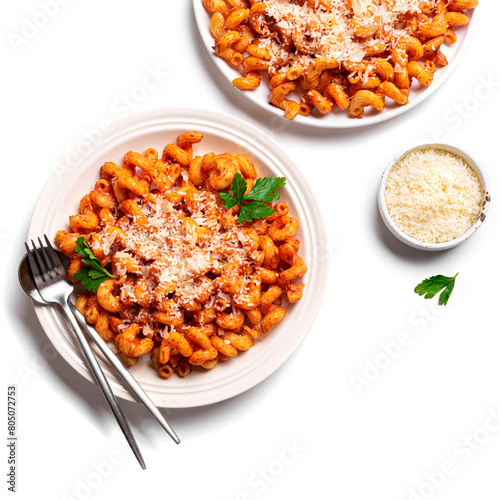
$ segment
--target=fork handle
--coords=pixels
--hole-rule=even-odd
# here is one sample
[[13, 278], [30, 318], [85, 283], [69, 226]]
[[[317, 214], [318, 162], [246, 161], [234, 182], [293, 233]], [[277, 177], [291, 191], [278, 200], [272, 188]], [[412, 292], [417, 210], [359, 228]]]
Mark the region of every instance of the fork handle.
[[154, 404], [131, 373], [126, 369], [106, 343], [93, 328], [88, 327], [84, 316], [76, 309], [75, 305], [69, 302], [70, 309], [79, 322], [82, 328], [100, 349], [106, 358], [129, 387], [132, 391], [145, 406], [153, 416], [176, 443], [179, 444], [180, 440], [176, 433], [167, 422], [159, 410]]
[[146, 466], [134, 436], [126, 419], [121, 409], [118, 404], [109, 384], [86, 338], [82, 332], [68, 304], [61, 303], [61, 306], [66, 315], [81, 346], [97, 382], [120, 427], [142, 468], [146, 470]]

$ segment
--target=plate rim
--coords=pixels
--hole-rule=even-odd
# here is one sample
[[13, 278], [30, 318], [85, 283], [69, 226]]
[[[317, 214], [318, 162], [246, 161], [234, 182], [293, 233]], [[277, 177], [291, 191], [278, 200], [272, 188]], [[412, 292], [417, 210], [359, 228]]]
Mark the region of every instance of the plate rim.
[[[199, 126], [215, 124], [221, 131], [230, 135], [227, 139], [239, 144], [237, 132], [244, 135], [254, 154], [278, 159], [292, 180], [291, 187], [301, 207], [308, 215], [308, 222], [313, 224], [306, 228], [311, 234], [309, 239], [316, 242], [318, 237], [326, 238], [326, 231], [321, 211], [312, 190], [301, 171], [274, 139], [265, 134], [265, 142], [256, 142], [256, 138], [262, 136], [262, 131], [244, 120], [222, 113], [186, 107], [187, 108], [160, 108], [133, 114], [124, 119], [114, 122], [115, 126], [103, 142], [92, 148], [92, 152], [78, 161], [74, 168], [83, 167], [84, 172], [91, 168], [92, 158], [105, 153], [113, 144], [131, 134], [141, 136], [141, 131], [152, 127], [171, 126], [173, 122], [188, 122], [195, 129]], [[320, 258], [319, 273], [310, 271], [316, 289], [314, 306], [304, 314], [306, 327], [299, 335], [294, 335], [287, 351], [276, 354], [277, 348], [258, 362], [256, 366], [264, 368], [257, 375], [252, 377], [252, 370], [234, 377], [231, 381], [206, 390], [177, 394], [169, 394], [154, 392], [148, 387], [142, 386], [156, 405], [161, 407], [178, 408], [196, 407], [219, 402], [238, 395], [257, 385], [277, 370], [293, 354], [312, 327], [319, 311], [326, 288], [330, 255], [326, 251]], [[79, 348], [66, 330], [63, 336], [57, 322], [57, 314], [52, 307], [33, 303], [35, 312], [45, 333], [56, 349], [71, 367], [85, 378], [95, 384], [95, 380], [84, 362]], [[57, 167], [46, 183], [35, 206], [28, 230], [28, 238], [40, 236], [40, 227], [51, 224], [47, 220], [50, 210], [45, 213], [44, 206], [54, 190], [64, 190], [67, 186], [72, 184], [71, 177], [67, 175], [61, 179]], [[109, 364], [103, 360], [101, 365], [116, 395], [126, 400], [137, 401], [111, 368]], [[316, 268], [315, 248], [309, 249]], [[275, 356], [276, 361], [269, 366], [268, 358]], [[235, 386], [235, 382], [244, 379], [239, 388]], [[64, 165], [68, 155], [58, 165]], [[197, 401], [193, 400], [193, 394], [198, 396]]]
[[[260, 108], [278, 117], [288, 123], [323, 129], [344, 130], [357, 129], [382, 123], [402, 115], [413, 109], [423, 102], [437, 91], [453, 73], [466, 53], [469, 47], [478, 22], [478, 14], [482, 9], [482, 3], [475, 7], [469, 15], [470, 23], [464, 27], [467, 31], [453, 60], [445, 67], [437, 69], [442, 73], [440, 77], [420, 93], [405, 106], [395, 107], [384, 113], [385, 110], [380, 113], [358, 119], [343, 116], [342, 121], [336, 122], [330, 114], [323, 117], [304, 117], [299, 115], [293, 120], [287, 119], [281, 110], [255, 97], [252, 91], [243, 91], [234, 87], [231, 82], [233, 78], [241, 75], [230, 67], [225, 61], [215, 55], [210, 48], [214, 41], [209, 31], [202, 29], [209, 19], [209, 15], [203, 5], [201, 0], [192, 0], [193, 11], [199, 36], [209, 57], [229, 84], [232, 89]], [[207, 17], [205, 21], [202, 16]]]

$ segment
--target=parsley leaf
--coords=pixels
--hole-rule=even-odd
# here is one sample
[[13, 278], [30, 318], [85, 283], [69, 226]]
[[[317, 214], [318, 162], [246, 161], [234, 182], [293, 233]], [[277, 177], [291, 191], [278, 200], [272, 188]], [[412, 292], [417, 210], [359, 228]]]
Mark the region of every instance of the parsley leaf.
[[103, 266], [100, 260], [95, 256], [82, 235], [77, 238], [77, 245], [75, 249], [75, 252], [82, 256], [82, 261], [83, 267], [73, 275], [74, 279], [82, 283], [88, 291], [96, 292], [100, 284], [108, 278], [116, 278], [116, 276], [111, 275]]
[[238, 200], [228, 192], [220, 192], [220, 196], [221, 198], [225, 203], [225, 208], [229, 210], [238, 204]]
[[284, 186], [287, 180], [283, 177], [275, 178], [277, 177], [267, 177], [265, 178], [260, 178], [256, 179], [255, 184], [253, 188], [245, 197], [245, 199], [250, 199], [254, 200], [268, 203], [274, 200], [278, 200], [280, 197], [279, 193], [275, 192], [278, 189]]
[[459, 273], [458, 273], [453, 277], [448, 277], [441, 275], [437, 275], [424, 280], [414, 288], [415, 293], [422, 295], [427, 299], [432, 298], [442, 290], [439, 299], [439, 305], [447, 305], [450, 296], [454, 288], [456, 278]]
[[232, 182], [231, 183], [231, 190], [233, 191], [234, 195], [237, 200], [242, 200], [247, 189], [247, 184], [245, 180], [242, 175], [238, 172], [237, 172], [233, 178]]
[[272, 214], [276, 211], [265, 204], [258, 201], [253, 201], [241, 207], [240, 213], [238, 218], [238, 222], [242, 222], [245, 221], [250, 222], [254, 219], [265, 218]]
[[255, 219], [264, 218], [272, 214], [276, 211], [265, 204], [280, 199], [280, 194], [275, 191], [286, 184], [286, 178], [282, 177], [268, 177], [256, 179], [254, 186], [248, 194], [244, 195], [247, 188], [246, 181], [238, 171], [234, 177], [230, 186], [233, 194], [226, 192], [220, 192], [221, 199], [225, 202], [225, 208], [230, 209], [236, 205], [240, 205], [240, 213], [238, 218], [238, 222], [250, 222]]

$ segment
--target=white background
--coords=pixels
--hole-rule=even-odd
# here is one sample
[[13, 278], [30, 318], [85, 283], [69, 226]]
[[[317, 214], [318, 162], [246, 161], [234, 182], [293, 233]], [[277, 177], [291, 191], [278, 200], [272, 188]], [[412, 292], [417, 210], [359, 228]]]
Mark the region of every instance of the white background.
[[[456, 72], [430, 99], [405, 115], [374, 127], [346, 132], [306, 128], [274, 117], [240, 97], [215, 69], [198, 36], [189, 0], [125, 2], [116, 0], [57, 1], [58, 11], [24, 43], [12, 42], [26, 23], [40, 12], [42, 1], [3, 2], [0, 16], [2, 31], [2, 183], [0, 235], [2, 333], [6, 339], [2, 364], [4, 402], [9, 384], [18, 385], [18, 499], [38, 497], [58, 499], [156, 496], [228, 500], [288, 498], [294, 500], [314, 495], [345, 500], [398, 500], [432, 498], [443, 500], [499, 499], [500, 426], [491, 415], [500, 420], [499, 243], [497, 192], [500, 180], [498, 165], [500, 82], [497, 35], [500, 7], [492, 0], [483, 0], [480, 21], [470, 48]], [[138, 404], [121, 400], [149, 468], [141, 471], [98, 390], [69, 367], [52, 349], [16, 279], [17, 266], [36, 199], [58, 162], [104, 120], [117, 120], [129, 113], [168, 106], [188, 106], [225, 112], [254, 123], [278, 141], [305, 173], [322, 209], [331, 244], [329, 283], [320, 314], [305, 341], [283, 367], [257, 387], [233, 399], [207, 407], [164, 412], [183, 441], [177, 447]], [[376, 208], [377, 183], [384, 167], [395, 153], [432, 137], [434, 133], [470, 152], [491, 178], [493, 202], [485, 224], [471, 240], [447, 253], [431, 254], [408, 249], [393, 238], [383, 226]], [[453, 302], [443, 309], [413, 293], [414, 286], [429, 275], [460, 273]], [[162, 74], [160, 83], [141, 100], [124, 105], [124, 98], [140, 85], [150, 69]], [[386, 361], [384, 346], [397, 352], [384, 369], [366, 367]], [[2, 490], [6, 490], [7, 448], [2, 453]], [[403, 336], [410, 341], [398, 350], [393, 343]]]

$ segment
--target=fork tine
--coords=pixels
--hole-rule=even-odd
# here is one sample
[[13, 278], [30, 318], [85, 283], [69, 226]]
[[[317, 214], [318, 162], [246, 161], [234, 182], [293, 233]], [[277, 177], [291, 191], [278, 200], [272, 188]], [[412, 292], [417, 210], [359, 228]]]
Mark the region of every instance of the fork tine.
[[35, 259], [33, 255], [33, 253], [29, 246], [27, 242], [24, 243], [28, 259], [29, 264], [29, 268], [31, 269], [32, 274], [35, 279], [43, 275], [40, 268], [39, 269], [38, 263]]
[[46, 249], [54, 270], [58, 276], [64, 275], [64, 267], [58, 255], [51, 244], [46, 234], [44, 234], [44, 239], [47, 245]]
[[36, 268], [39, 274], [35, 277], [35, 281], [37, 277], [41, 279], [45, 284], [47, 280], [45, 266], [40, 256], [37, 248], [36, 245], [32, 239], [31, 242], [31, 251], [32, 259], [34, 260]]
[[43, 245], [41, 239], [38, 237], [39, 248], [38, 248], [37, 252], [40, 257], [40, 258], [43, 263], [45, 272], [46, 272], [49, 278], [49, 279], [53, 279], [53, 276], [52, 267], [48, 258], [48, 256], [44, 246]]
[[36, 262], [37, 262], [37, 266], [40, 272], [40, 275], [44, 282], [48, 281], [47, 280], [47, 271], [45, 263], [40, 253], [38, 248], [36, 247], [36, 243], [35, 243], [32, 238], [31, 243], [32, 249], [32, 253]]

